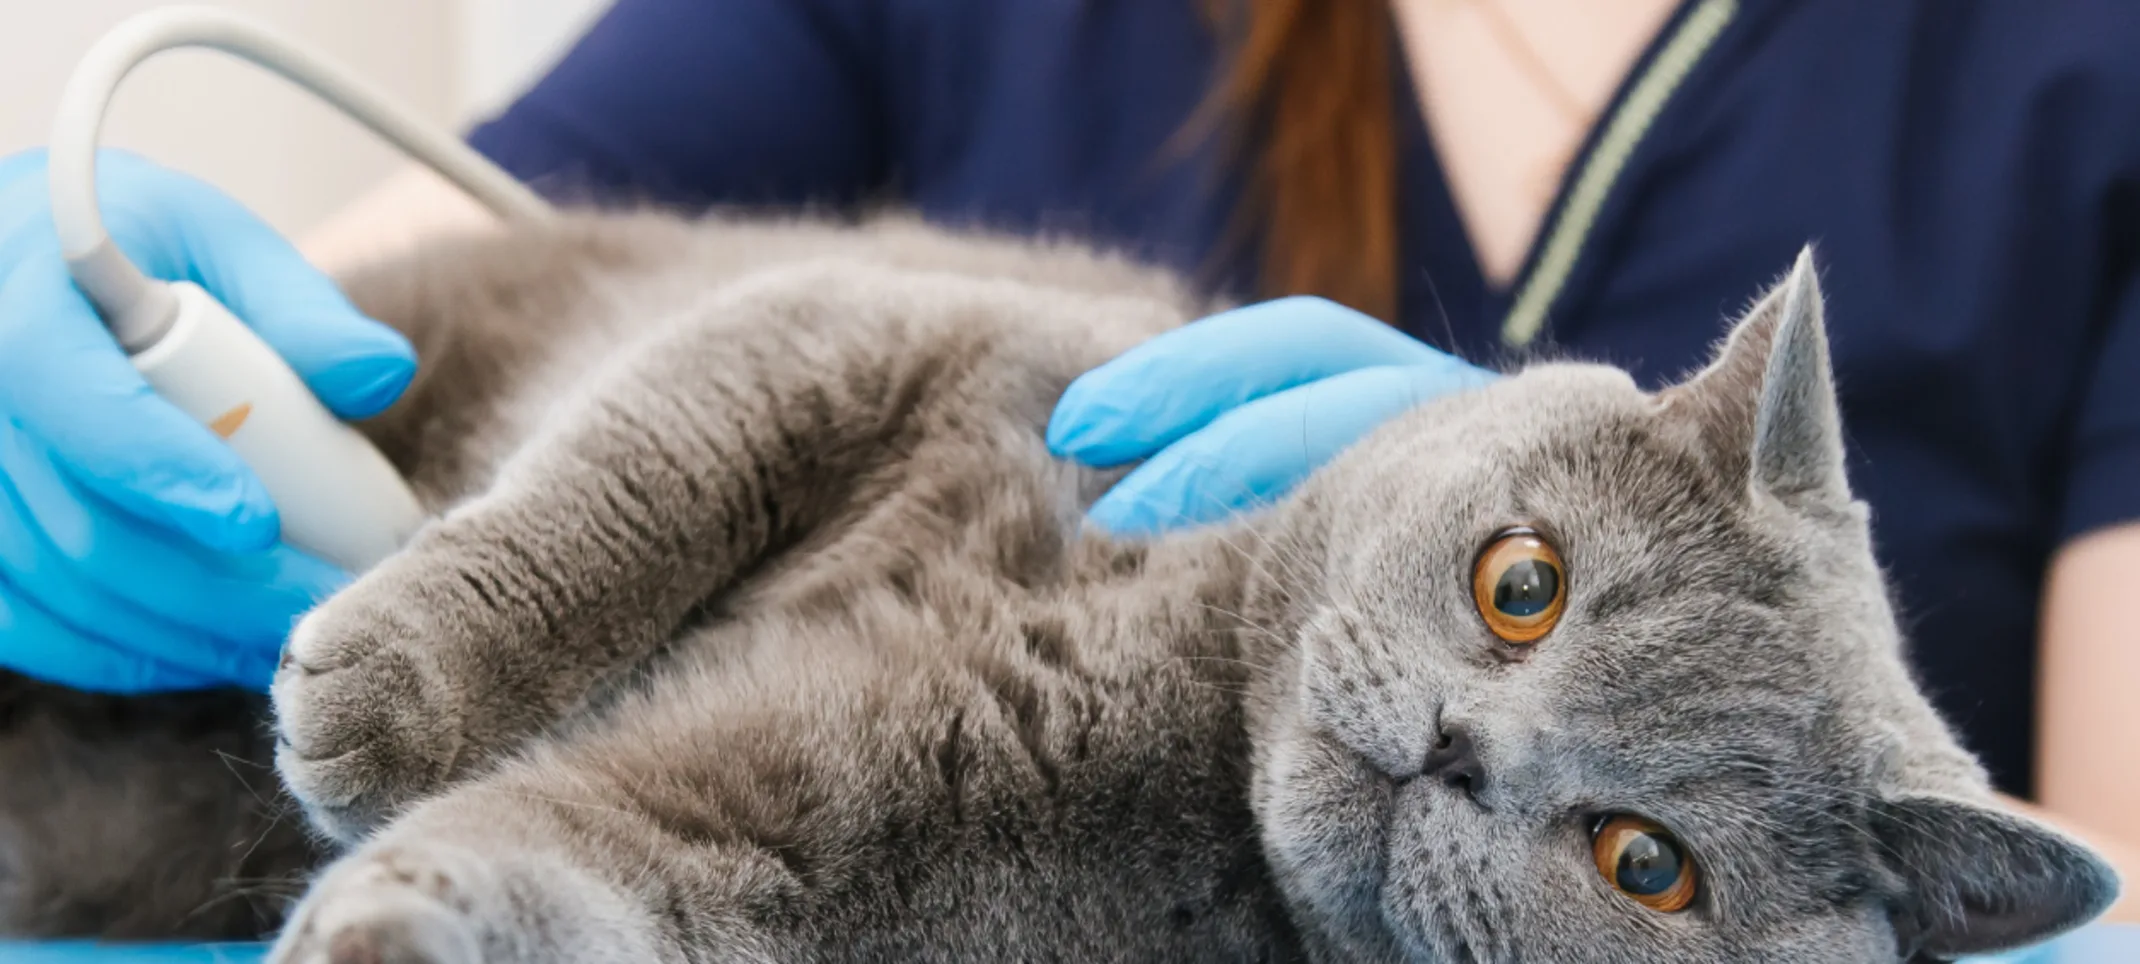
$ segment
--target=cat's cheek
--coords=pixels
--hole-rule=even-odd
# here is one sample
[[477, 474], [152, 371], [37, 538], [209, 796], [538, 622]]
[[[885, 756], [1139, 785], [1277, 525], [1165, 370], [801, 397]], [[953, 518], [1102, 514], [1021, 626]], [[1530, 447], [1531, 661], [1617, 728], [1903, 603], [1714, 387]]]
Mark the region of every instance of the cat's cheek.
[[1450, 689], [1451, 681], [1375, 642], [1349, 621], [1333, 615], [1327, 618], [1334, 626], [1315, 635], [1303, 648], [1299, 710], [1314, 733], [1343, 742], [1344, 748], [1384, 774], [1403, 775], [1414, 773], [1430, 749], [1442, 694]]
[[[1623, 923], [1600, 911], [1607, 896], [1598, 885], [1584, 843], [1509, 812], [1482, 808], [1473, 800], [1433, 781], [1411, 781], [1400, 789], [1394, 802], [1386, 851], [1387, 877], [1378, 893], [1380, 913], [1411, 958], [1433, 960], [1647, 961], [1655, 957], [1599, 957], [1599, 939]], [[1735, 960], [1695, 956], [1686, 960]]]
[[1326, 929], [1358, 936], [1381, 928], [1373, 918], [1374, 895], [1384, 875], [1384, 842], [1387, 838], [1394, 787], [1363, 759], [1327, 737], [1304, 733], [1270, 747], [1258, 777], [1257, 810], [1266, 851], [1291, 902], [1307, 907]]

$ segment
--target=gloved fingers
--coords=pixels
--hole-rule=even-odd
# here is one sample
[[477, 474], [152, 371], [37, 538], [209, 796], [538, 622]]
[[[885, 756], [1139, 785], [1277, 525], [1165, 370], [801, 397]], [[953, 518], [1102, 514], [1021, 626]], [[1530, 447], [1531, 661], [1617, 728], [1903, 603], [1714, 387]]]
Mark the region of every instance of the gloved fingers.
[[1261, 303], [1212, 316], [1155, 337], [1076, 379], [1061, 397], [1048, 425], [1047, 442], [1056, 455], [1099, 466], [1117, 465], [1150, 456], [1244, 403], [1316, 380], [1371, 366], [1414, 366], [1458, 371], [1471, 366], [1365, 315], [1320, 298], [1294, 297]]
[[398, 332], [361, 314], [330, 278], [307, 261], [294, 246], [237, 201], [204, 182], [119, 151], [103, 151], [98, 162], [117, 178], [135, 178], [159, 192], [153, 204], [112, 204], [107, 218], [114, 240], [149, 273], [166, 280], [190, 280], [201, 285], [282, 355], [330, 409], [343, 418], [366, 418], [389, 406], [412, 379], [416, 364], [413, 348]]
[[112, 626], [106, 635], [162, 660], [205, 672], [230, 672], [234, 658], [246, 669], [274, 654], [297, 616], [337, 589], [347, 578], [334, 567], [280, 545], [262, 552], [236, 555], [208, 552], [108, 507], [57, 470], [42, 445], [0, 423], [0, 564], [20, 588], [34, 593], [44, 609], [79, 626]]
[[[363, 418], [383, 410], [406, 388], [416, 369], [413, 349], [401, 334], [360, 314], [330, 279], [307, 262], [285, 239], [231, 198], [203, 182], [115, 149], [98, 152], [99, 193], [107, 229], [116, 243], [146, 274], [166, 280], [191, 280], [203, 286], [282, 355], [330, 409], [344, 418]], [[43, 176], [44, 153], [27, 152], [5, 159], [13, 178], [0, 179], [0, 275], [39, 254], [61, 264]], [[77, 294], [72, 300], [93, 320], [95, 314]]]
[[0, 159], [0, 278], [19, 261], [33, 253], [43, 252], [57, 254], [58, 238], [51, 214], [49, 188], [44, 178], [43, 151], [32, 151]]
[[210, 547], [237, 551], [260, 549], [274, 542], [280, 528], [271, 499], [255, 475], [204, 426], [155, 395], [126, 358], [64, 272], [55, 249], [0, 266], [0, 410], [20, 428], [53, 448], [59, 460], [80, 481], [127, 511], [179, 531]]
[[1493, 376], [1477, 369], [1454, 370], [1437, 365], [1373, 367], [1348, 372], [1257, 399], [1223, 414], [1202, 429], [1169, 446], [1128, 475], [1092, 506], [1088, 516], [1098, 526], [1121, 534], [1144, 534], [1211, 522], [1279, 500], [1309, 474], [1387, 420], [1439, 396], [1483, 384]]
[[223, 680], [171, 667], [114, 647], [96, 638], [84, 635], [39, 608], [5, 579], [0, 579], [0, 666], [30, 677], [84, 691], [127, 694], [210, 688], [227, 684]]
[[5, 189], [17, 178], [40, 176], [45, 169], [46, 150], [41, 147], [25, 150], [0, 158], [0, 189]]
[[[168, 622], [134, 605], [128, 598], [110, 593], [62, 563], [56, 563], [49, 548], [40, 545], [35, 535], [13, 527], [20, 519], [5, 519], [9, 531], [0, 532], [0, 575], [25, 604], [32, 605], [47, 623], [64, 628], [73, 639], [95, 639], [101, 648], [139, 660], [146, 671], [178, 671], [190, 679], [214, 680], [219, 684], [264, 688], [271, 678], [284, 631], [243, 641]], [[0, 512], [20, 511], [9, 492]], [[158, 575], [175, 575], [184, 583], [183, 573], [136, 573], [146, 581]], [[128, 688], [166, 688], [150, 682], [137, 682]]]

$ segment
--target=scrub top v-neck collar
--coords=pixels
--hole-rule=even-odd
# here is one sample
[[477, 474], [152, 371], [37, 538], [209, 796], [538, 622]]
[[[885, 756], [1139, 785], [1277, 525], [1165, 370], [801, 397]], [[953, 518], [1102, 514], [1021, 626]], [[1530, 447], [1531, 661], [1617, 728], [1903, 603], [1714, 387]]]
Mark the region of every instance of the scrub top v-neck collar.
[[1554, 311], [1576, 287], [1589, 249], [1624, 205], [1624, 187], [1653, 155], [1660, 122], [1692, 76], [1714, 69], [1721, 43], [1762, 0], [1682, 0], [1647, 44], [1594, 121], [1561, 177], [1518, 271], [1506, 286], [1489, 281], [1459, 211], [1401, 43], [1395, 72], [1401, 125], [1399, 146], [1408, 233], [1400, 255], [1405, 326], [1415, 335], [1473, 358], [1509, 357], [1552, 342]]

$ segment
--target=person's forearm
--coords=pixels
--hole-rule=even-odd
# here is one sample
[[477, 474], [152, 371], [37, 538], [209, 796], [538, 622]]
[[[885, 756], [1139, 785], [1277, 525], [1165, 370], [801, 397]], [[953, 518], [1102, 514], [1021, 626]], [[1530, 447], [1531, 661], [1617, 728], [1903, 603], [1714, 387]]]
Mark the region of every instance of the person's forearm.
[[425, 167], [411, 166], [400, 171], [299, 238], [298, 247], [314, 264], [331, 273], [402, 252], [421, 241], [437, 235], [480, 231], [497, 226], [496, 217], [459, 189]]
[[2083, 536], [2062, 547], [2055, 555], [2046, 581], [2039, 649], [2040, 671], [2035, 812], [2105, 851], [2125, 880], [2125, 895], [2112, 911], [2113, 919], [2140, 923], [2140, 787], [2140, 643], [2140, 612], [2128, 603], [2133, 587], [2140, 584], [2140, 525], [2124, 525]]

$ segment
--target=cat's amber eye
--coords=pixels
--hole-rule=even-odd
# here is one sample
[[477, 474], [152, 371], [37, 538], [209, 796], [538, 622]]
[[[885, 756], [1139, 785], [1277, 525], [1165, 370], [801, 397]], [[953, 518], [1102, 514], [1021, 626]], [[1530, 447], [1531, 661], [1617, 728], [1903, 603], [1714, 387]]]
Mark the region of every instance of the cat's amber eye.
[[1597, 871], [1614, 889], [1652, 910], [1668, 913], [1679, 912], [1689, 906], [1695, 898], [1698, 874], [1693, 858], [1673, 835], [1654, 823], [1638, 817], [1621, 815], [1601, 820], [1593, 835], [1593, 856]]
[[1501, 639], [1511, 643], [1531, 644], [1552, 631], [1562, 613], [1566, 592], [1565, 570], [1558, 554], [1537, 531], [1526, 528], [1512, 528], [1499, 533], [1477, 556], [1472, 581], [1475, 603], [1488, 628]]

